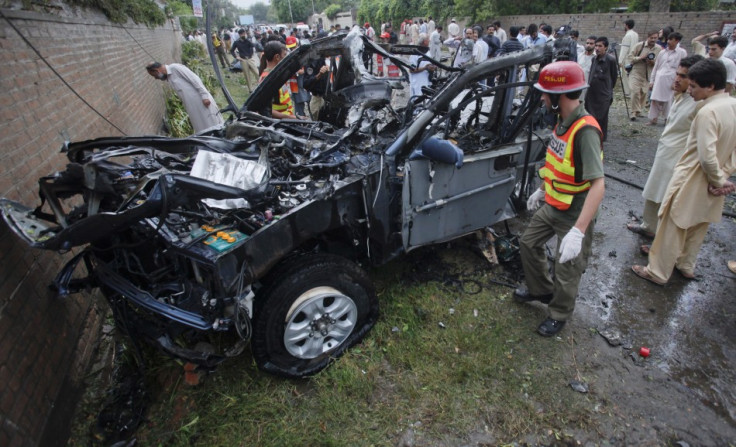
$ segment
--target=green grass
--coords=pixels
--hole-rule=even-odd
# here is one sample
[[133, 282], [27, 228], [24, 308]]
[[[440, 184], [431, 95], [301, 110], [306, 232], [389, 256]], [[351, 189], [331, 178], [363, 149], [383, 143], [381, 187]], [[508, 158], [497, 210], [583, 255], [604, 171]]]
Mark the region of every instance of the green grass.
[[[258, 371], [248, 352], [224, 364], [198, 387], [185, 386], [180, 378], [182, 371], [173, 361], [162, 361], [158, 368], [159, 393], [149, 411], [149, 423], [136, 433], [141, 445], [177, 446], [181, 445], [222, 446], [254, 445], [345, 446], [394, 445], [404, 431], [414, 428], [417, 445], [459, 444], [472, 432], [488, 432], [500, 443], [510, 442], [522, 436], [563, 437], [565, 427], [588, 427], [593, 406], [586, 395], [573, 392], [566, 383], [579, 376], [572, 357], [573, 344], [569, 335], [560, 339], [543, 339], [532, 332], [543, 315], [542, 310], [512, 302], [509, 288], [493, 285], [489, 280], [504, 270], [498, 266], [495, 271], [467, 248], [423, 249], [402, 262], [396, 262], [372, 272], [378, 288], [383, 315], [364, 341], [316, 377], [302, 380], [283, 380]], [[465, 293], [450, 278], [462, 278], [466, 287], [479, 283], [484, 287], [476, 294]], [[434, 274], [439, 281], [425, 281]], [[434, 259], [428, 269], [427, 259]]]

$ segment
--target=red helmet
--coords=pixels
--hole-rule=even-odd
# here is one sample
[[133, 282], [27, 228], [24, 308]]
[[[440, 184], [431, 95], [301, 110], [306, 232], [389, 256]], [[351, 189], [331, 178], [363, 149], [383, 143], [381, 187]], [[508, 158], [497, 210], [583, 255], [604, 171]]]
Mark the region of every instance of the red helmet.
[[555, 94], [559, 94], [577, 91], [588, 87], [582, 67], [578, 63], [571, 61], [561, 61], [548, 64], [540, 71], [538, 81], [533, 86], [540, 91]]

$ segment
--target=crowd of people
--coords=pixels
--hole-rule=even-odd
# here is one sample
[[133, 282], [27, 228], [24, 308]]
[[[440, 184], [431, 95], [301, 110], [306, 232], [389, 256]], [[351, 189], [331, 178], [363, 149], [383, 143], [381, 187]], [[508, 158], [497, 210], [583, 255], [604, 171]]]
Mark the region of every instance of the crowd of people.
[[[633, 19], [624, 21], [619, 49], [614, 50], [607, 36], [589, 35], [581, 42], [579, 32], [564, 26], [555, 30], [547, 23], [509, 27], [508, 34], [498, 21], [462, 29], [452, 18], [446, 31], [430, 17], [402, 20], [397, 34], [390, 23], [381, 24], [378, 32], [367, 22], [360, 28], [368, 39], [385, 44], [403, 44], [427, 47], [426, 55], [410, 57], [410, 96], [422, 96], [439, 64], [463, 69], [490, 59], [564, 38], [564, 59], [547, 65], [537, 74], [533, 66], [521, 71], [522, 80], [537, 79], [533, 87], [541, 92], [544, 105], [558, 117], [540, 175], [543, 185], [528, 199], [527, 208], [536, 211], [520, 240], [521, 256], [527, 284], [514, 292], [516, 299], [523, 302], [538, 301], [548, 304], [548, 316], [536, 329], [543, 337], [558, 334], [573, 313], [578, 287], [591, 252], [593, 227], [605, 189], [602, 159], [604, 143], [608, 135], [608, 116], [617, 82], [631, 105], [630, 121], [646, 116], [646, 126], [665, 122], [650, 174], [643, 191], [643, 220], [626, 225], [628, 229], [654, 241], [640, 247], [649, 257], [647, 265], [632, 265], [633, 273], [657, 285], [665, 285], [674, 271], [691, 280], [696, 277], [696, 258], [710, 223], [720, 222], [725, 196], [736, 191], [736, 186], [728, 179], [736, 170], [736, 98], [731, 96], [736, 82], [736, 28], [728, 37], [712, 32], [692, 38], [692, 55], [680, 45], [684, 36], [671, 27], [649, 30], [640, 38]], [[313, 33], [251, 29], [227, 30], [212, 35], [212, 42], [222, 65], [226, 67], [228, 54], [241, 63], [249, 93], [294, 48], [308, 40], [344, 31], [333, 27]], [[325, 59], [315, 59], [300, 69], [273, 100], [273, 117], [319, 119], [330, 69]], [[170, 82], [184, 101], [197, 130], [221, 121], [211, 99], [184, 66], [153, 64], [146, 67], [153, 77]], [[553, 276], [548, 268], [545, 245], [555, 235], [558, 241]], [[727, 267], [736, 274], [736, 261], [730, 261]], [[384, 75], [382, 67], [375, 74]]]

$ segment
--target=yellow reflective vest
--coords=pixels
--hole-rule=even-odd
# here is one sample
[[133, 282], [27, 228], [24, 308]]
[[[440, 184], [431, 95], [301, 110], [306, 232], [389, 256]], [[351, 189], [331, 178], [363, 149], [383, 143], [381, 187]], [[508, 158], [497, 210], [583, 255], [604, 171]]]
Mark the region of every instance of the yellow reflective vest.
[[[563, 211], [569, 208], [575, 195], [588, 190], [591, 186], [591, 182], [580, 179], [580, 170], [576, 177], [574, 140], [576, 135], [584, 126], [591, 126], [597, 129], [600, 135], [601, 129], [595, 118], [589, 115], [585, 115], [576, 121], [570, 126], [565, 134], [558, 136], [555, 129], [547, 149], [544, 167], [538, 173], [545, 183], [545, 201], [552, 206]], [[604, 155], [601, 149], [601, 160]]]
[[[294, 110], [290, 91], [289, 86], [285, 84], [279, 89], [278, 96], [278, 101], [275, 97], [272, 103], [272, 111], [274, 111], [294, 115]], [[270, 71], [264, 70], [261, 74], [260, 79], [260, 83], [267, 76]]]

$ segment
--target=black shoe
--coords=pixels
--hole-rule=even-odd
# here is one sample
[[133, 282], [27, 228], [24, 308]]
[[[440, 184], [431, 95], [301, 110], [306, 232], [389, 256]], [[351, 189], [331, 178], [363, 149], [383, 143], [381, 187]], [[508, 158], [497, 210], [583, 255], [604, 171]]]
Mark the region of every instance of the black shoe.
[[556, 335], [565, 325], [566, 321], [559, 321], [548, 317], [538, 326], [537, 332], [541, 335], [546, 337], [550, 337]]
[[554, 294], [532, 295], [526, 287], [519, 287], [514, 292], [514, 297], [517, 301], [522, 302], [527, 302], [538, 301], [545, 304], [549, 304], [552, 300]]

